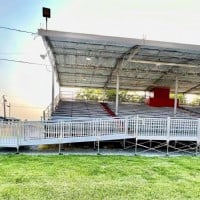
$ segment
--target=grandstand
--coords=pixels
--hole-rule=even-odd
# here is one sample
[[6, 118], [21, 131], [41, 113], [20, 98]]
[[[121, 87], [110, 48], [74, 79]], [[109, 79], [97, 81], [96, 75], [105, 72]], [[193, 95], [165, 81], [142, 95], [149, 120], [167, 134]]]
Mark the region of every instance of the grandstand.
[[81, 101], [83, 102], [77, 101], [60, 101], [56, 109], [52, 114], [51, 120], [54, 120], [74, 118], [78, 117], [81, 118], [101, 118], [108, 117], [109, 115], [103, 108], [101, 104], [97, 102], [91, 102]]
[[[104, 106], [100, 102], [88, 101], [60, 101], [55, 110], [52, 114], [50, 118], [52, 120], [68, 120], [71, 118], [100, 118], [117, 117], [114, 113], [115, 109], [115, 103], [113, 102], [104, 103]], [[174, 117], [174, 109], [170, 107], [152, 107], [145, 104], [127, 103], [120, 103], [119, 106], [118, 117], [138, 115], [152, 117]], [[196, 118], [200, 117], [200, 111], [198, 114], [198, 107], [188, 107], [184, 106], [184, 107], [177, 108], [177, 110], [176, 117], [183, 118], [189, 118], [196, 117]], [[108, 109], [105, 109], [105, 105], [107, 105]]]
[[[126, 103], [122, 103], [120, 104], [119, 105], [119, 116], [132, 115], [136, 115], [160, 117], [174, 117], [174, 109], [170, 107], [152, 107], [145, 104], [134, 104]], [[192, 112], [193, 111], [188, 110], [184, 110], [180, 108], [177, 109], [176, 117], [185, 118], [192, 117], [196, 117], [196, 118], [200, 117], [200, 114]], [[113, 103], [109, 103], [109, 107], [113, 110], [114, 110], [115, 106]]]
[[[182, 108], [180, 105], [177, 97], [178, 93], [183, 93], [200, 94], [200, 82], [199, 78], [200, 70], [200, 46], [196, 45], [182, 44], [143, 40], [136, 39], [84, 34], [53, 31], [39, 29], [38, 33], [42, 38], [47, 51], [48, 56], [52, 65], [52, 99], [50, 105], [43, 114], [44, 122], [21, 124], [17, 126], [14, 125], [10, 128], [6, 126], [2, 128], [10, 133], [8, 130], [14, 130], [14, 137], [8, 138], [0, 138], [3, 146], [7, 145], [18, 147], [24, 145], [46, 144], [82, 142], [96, 142], [108, 140], [124, 140], [129, 139], [134, 140], [135, 153], [138, 145], [149, 150], [157, 150], [161, 147], [165, 147], [168, 154], [170, 148], [177, 150], [178, 147], [172, 145], [172, 142], [190, 142], [188, 145], [184, 144], [178, 150], [186, 152], [193, 149], [198, 154], [200, 145], [200, 116], [196, 109]], [[116, 97], [115, 102], [105, 102], [77, 101], [63, 98], [61, 94], [55, 95], [55, 77], [60, 88], [66, 87], [116, 89]], [[138, 104], [124, 103], [119, 101], [119, 90], [140, 91], [147, 91], [155, 94], [142, 104]], [[144, 141], [159, 143], [153, 146], [144, 144]], [[175, 94], [175, 98], [170, 100], [169, 93], [171, 92]], [[18, 134], [22, 128], [24, 130], [23, 134]]]
[[181, 107], [183, 109], [191, 113], [195, 113], [197, 116], [198, 118], [200, 115], [200, 106], [185, 106], [185, 105]]

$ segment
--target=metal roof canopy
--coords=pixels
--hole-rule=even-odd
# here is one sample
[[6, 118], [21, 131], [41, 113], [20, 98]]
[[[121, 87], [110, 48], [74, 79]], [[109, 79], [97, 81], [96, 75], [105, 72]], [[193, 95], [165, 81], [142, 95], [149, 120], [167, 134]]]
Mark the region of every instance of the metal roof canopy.
[[38, 34], [42, 37], [52, 64], [56, 70], [58, 81], [61, 87], [80, 87], [103, 88], [111, 89], [116, 88], [116, 80], [117, 72], [119, 72], [120, 89], [144, 91], [150, 90], [154, 87], [170, 87], [174, 92], [176, 75], [178, 77], [179, 85], [179, 92], [184, 93], [189, 93], [200, 94], [200, 45], [195, 45], [183, 44], [127, 38], [105, 36], [76, 33], [62, 32], [39, 29]]

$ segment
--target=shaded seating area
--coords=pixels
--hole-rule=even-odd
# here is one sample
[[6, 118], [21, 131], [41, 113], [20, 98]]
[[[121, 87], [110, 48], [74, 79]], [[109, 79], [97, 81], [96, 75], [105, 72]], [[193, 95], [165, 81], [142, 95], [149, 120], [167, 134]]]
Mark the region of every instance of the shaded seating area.
[[197, 115], [200, 116], [200, 106], [181, 106], [181, 108], [187, 111]]
[[73, 101], [60, 101], [56, 109], [52, 115], [51, 119], [54, 120], [64, 119], [71, 118], [100, 118], [109, 117], [109, 115], [108, 113], [99, 102]]
[[[51, 117], [51, 120], [66, 120], [72, 118], [101, 118], [116, 117], [115, 113], [114, 115], [115, 109], [115, 102], [102, 103], [89, 101], [60, 101], [54, 112]], [[118, 113], [118, 117], [128, 116], [132, 115], [133, 116], [135, 115], [155, 117], [174, 117], [174, 109], [171, 107], [152, 107], [148, 105], [144, 104], [126, 103], [120, 103], [119, 106]], [[192, 118], [190, 117], [198, 118], [200, 115], [200, 107], [186, 107], [186, 109], [178, 108], [177, 109], [176, 117], [185, 118]]]
[[[138, 104], [124, 103], [120, 103], [119, 106], [118, 114], [119, 116], [132, 115], [141, 115], [145, 116], [164, 117], [169, 117], [167, 116], [173, 117], [174, 115], [174, 109], [171, 107], [152, 107], [145, 104]], [[192, 112], [189, 110], [185, 110], [178, 108], [177, 111], [176, 117], [181, 117], [185, 118], [190, 117], [199, 117], [200, 115], [200, 114]], [[115, 108], [115, 104], [112, 102], [108, 103], [108, 105], [113, 111]]]
[[[199, 80], [199, 76], [200, 70], [199, 66], [200, 46], [196, 45], [157, 41], [144, 40], [132, 38], [126, 38], [97, 35], [78, 33], [63, 32], [51, 30], [38, 29], [38, 33], [43, 39], [51, 63], [53, 67], [52, 74], [52, 95], [51, 108], [47, 119], [52, 113], [53, 119], [57, 116], [66, 117], [92, 117], [98, 118], [111, 116], [112, 111], [118, 116], [129, 115], [143, 115], [179, 117], [199, 117], [198, 113], [191, 112], [187, 110], [179, 109], [178, 94], [183, 93], [199, 94], [200, 85]], [[93, 88], [107, 90], [112, 89], [116, 89], [116, 96], [113, 98], [116, 103], [109, 103], [110, 109], [103, 109], [99, 103], [79, 102], [66, 102], [56, 108], [57, 102], [55, 99], [55, 77], [56, 77], [60, 92], [61, 87], [72, 88]], [[147, 91], [155, 93], [147, 102], [150, 106], [144, 105], [117, 105], [120, 101], [119, 94], [119, 90], [136, 91]], [[170, 99], [169, 92], [174, 94], [174, 99]], [[151, 106], [161, 107], [162, 108], [152, 108]], [[174, 110], [170, 108], [168, 107], [174, 107]]]

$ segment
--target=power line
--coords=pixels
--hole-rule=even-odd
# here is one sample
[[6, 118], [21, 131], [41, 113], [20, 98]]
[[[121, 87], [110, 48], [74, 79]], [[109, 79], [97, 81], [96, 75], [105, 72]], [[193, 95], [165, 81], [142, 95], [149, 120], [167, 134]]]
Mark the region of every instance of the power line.
[[43, 107], [31, 106], [24, 106], [12, 104], [13, 107], [16, 108], [22, 108], [35, 109], [45, 109]]
[[36, 35], [37, 33], [29, 31], [18, 29], [12, 28], [1, 26], [0, 25], [0, 29], [6, 29], [7, 30], [20, 32], [25, 33]]
[[16, 104], [11, 102], [13, 108], [23, 108], [36, 109], [44, 109], [44, 107], [36, 106], [31, 106], [24, 104], [26, 105], [22, 104]]
[[35, 65], [44, 66], [52, 66], [50, 65], [39, 63], [31, 62], [27, 61], [19, 60], [12, 59], [0, 58], [0, 60], [4, 61], [13, 62], [27, 64]]
[[26, 53], [20, 52], [0, 52], [0, 55], [35, 55], [35, 53], [31, 52]]

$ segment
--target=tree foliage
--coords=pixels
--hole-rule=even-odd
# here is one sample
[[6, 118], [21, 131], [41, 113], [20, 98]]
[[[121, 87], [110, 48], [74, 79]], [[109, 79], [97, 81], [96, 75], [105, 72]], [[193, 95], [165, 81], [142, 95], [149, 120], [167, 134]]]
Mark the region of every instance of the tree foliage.
[[[81, 89], [79, 93], [77, 94], [76, 99], [83, 100], [103, 101], [112, 101], [112, 102], [116, 100], [116, 90], [114, 89], [107, 90], [99, 89]], [[136, 103], [143, 102], [144, 100], [144, 91], [143, 93], [139, 92], [128, 91], [124, 90], [120, 90], [119, 93], [119, 101], [122, 102], [132, 102]], [[194, 96], [189, 102], [186, 95], [179, 93], [178, 95], [179, 103], [181, 104], [196, 105], [200, 105], [200, 96], [198, 95]], [[170, 93], [170, 98], [174, 98], [176, 96], [172, 93]]]
[[[116, 90], [114, 89], [109, 90], [95, 89], [83, 89], [77, 94], [76, 99], [85, 100], [105, 101], [115, 101], [116, 99]], [[129, 92], [124, 90], [120, 90], [119, 93], [119, 101], [122, 102], [140, 102], [145, 98], [141, 95], [137, 94], [137, 92]]]

